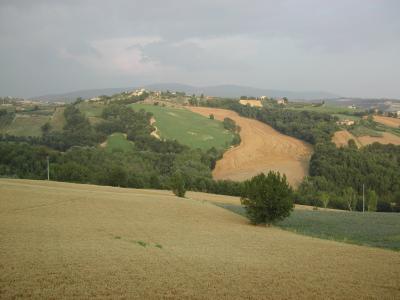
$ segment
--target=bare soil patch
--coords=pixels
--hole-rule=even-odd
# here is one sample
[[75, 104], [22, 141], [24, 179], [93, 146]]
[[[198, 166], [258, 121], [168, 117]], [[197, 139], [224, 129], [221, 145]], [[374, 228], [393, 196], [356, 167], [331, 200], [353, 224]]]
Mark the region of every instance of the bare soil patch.
[[160, 137], [158, 128], [153, 124], [157, 122], [156, 121], [154, 117], [153, 116], [150, 120], [150, 124], [154, 126], [155, 129], [152, 133], [151, 131], [151, 135], [160, 140], [161, 139]]
[[228, 110], [203, 107], [190, 107], [189, 109], [205, 116], [213, 114], [216, 119], [221, 121], [226, 117], [233, 119], [240, 128], [241, 144], [225, 152], [222, 159], [218, 161], [213, 172], [214, 179], [228, 179], [238, 181], [246, 180], [262, 172], [267, 172], [270, 170], [278, 171], [282, 174], [286, 174], [289, 183], [295, 186], [299, 184], [303, 178], [308, 172], [308, 167], [309, 161], [312, 151], [311, 145], [289, 136], [280, 133], [268, 125], [253, 119], [244, 118], [240, 116], [235, 112]]
[[400, 145], [400, 137], [388, 132], [383, 132], [381, 137], [364, 136], [356, 137], [346, 130], [336, 131], [332, 139], [332, 140], [336, 145], [338, 147], [347, 146], [350, 139], [353, 139], [356, 143], [358, 147], [365, 146], [377, 142], [383, 144], [389, 144]]
[[380, 116], [375, 116], [373, 117], [374, 121], [378, 122], [390, 127], [396, 128], [400, 128], [400, 120], [399, 118], [395, 118]]
[[240, 100], [239, 103], [243, 105], [247, 105], [248, 104], [253, 107], [262, 107], [262, 104], [260, 100]]
[[344, 147], [348, 146], [348, 141], [351, 139], [353, 139], [358, 147], [361, 147], [361, 145], [357, 138], [348, 131], [346, 130], [342, 130], [340, 131], [336, 131], [332, 139], [333, 143], [338, 147]]
[[400, 145], [400, 137], [393, 134], [392, 133], [384, 132], [383, 134], [382, 132], [382, 137], [378, 137], [364, 136], [358, 137], [358, 141], [364, 146], [376, 142], [383, 144], [389, 144]]
[[299, 235], [276, 228], [249, 225], [246, 219], [207, 202], [178, 198], [166, 191], [137, 190], [51, 182], [0, 179], [0, 267], [0, 283], [1, 299], [22, 298], [53, 299], [75, 298], [142, 299], [166, 298], [183, 299], [321, 299], [331, 298], [352, 299], [380, 298], [391, 299], [397, 298], [400, 287], [400, 256], [397, 252], [318, 239]]

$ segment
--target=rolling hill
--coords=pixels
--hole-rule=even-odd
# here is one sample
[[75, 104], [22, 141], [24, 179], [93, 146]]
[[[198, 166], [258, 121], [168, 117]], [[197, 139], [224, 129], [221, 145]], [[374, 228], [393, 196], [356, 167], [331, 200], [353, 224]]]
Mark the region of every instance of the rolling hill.
[[224, 128], [222, 122], [218, 122], [217, 120], [211, 120], [206, 116], [199, 115], [181, 107], [166, 107], [144, 104], [133, 104], [129, 106], [135, 110], [143, 109], [154, 114], [154, 124], [157, 128], [157, 133], [163, 138], [177, 141], [192, 148], [199, 148], [204, 150], [208, 150], [212, 147], [219, 149], [225, 149], [229, 147], [233, 138], [233, 134]]
[[191, 107], [189, 109], [202, 115], [207, 116], [212, 113], [217, 120], [222, 120], [227, 117], [233, 119], [240, 128], [241, 143], [240, 145], [225, 152], [222, 159], [218, 161], [213, 172], [214, 179], [226, 179], [240, 181], [248, 179], [262, 172], [267, 172], [271, 170], [278, 171], [282, 174], [286, 175], [290, 184], [296, 187], [308, 173], [308, 167], [312, 149], [311, 145], [292, 137], [280, 133], [268, 125], [257, 120], [241, 117], [235, 112], [227, 110], [203, 107]]
[[54, 182], [0, 179], [0, 234], [2, 241], [0, 245], [0, 298], [160, 298], [233, 299], [248, 298], [252, 299], [343, 298], [395, 298], [400, 288], [400, 257], [397, 252], [386, 250], [340, 243], [303, 236], [276, 228], [249, 225], [246, 219], [206, 201], [209, 195], [197, 193], [186, 199], [174, 197], [170, 192], [153, 190], [138, 190]]

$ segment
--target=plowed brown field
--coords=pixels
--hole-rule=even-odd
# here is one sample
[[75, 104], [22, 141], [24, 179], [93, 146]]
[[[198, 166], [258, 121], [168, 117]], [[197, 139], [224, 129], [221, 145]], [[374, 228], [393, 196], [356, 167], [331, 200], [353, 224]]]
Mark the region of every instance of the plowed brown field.
[[349, 131], [345, 130], [339, 130], [341, 131], [336, 131], [332, 139], [333, 143], [338, 147], [348, 146], [348, 141], [351, 139], [353, 139], [356, 143], [359, 148], [361, 145], [355, 136], [352, 135]]
[[374, 116], [374, 121], [378, 122], [390, 127], [399, 128], [400, 126], [400, 119], [393, 118], [381, 116]]
[[280, 133], [269, 126], [256, 120], [242, 117], [235, 112], [228, 110], [203, 107], [189, 107], [190, 110], [206, 116], [213, 114], [215, 118], [222, 121], [226, 117], [233, 119], [237, 125], [241, 127], [240, 135], [242, 141], [240, 145], [225, 152], [222, 159], [218, 161], [213, 172], [214, 179], [228, 179], [238, 181], [248, 179], [262, 172], [266, 172], [270, 170], [278, 171], [282, 174], [286, 174], [289, 183], [295, 186], [299, 184], [304, 176], [308, 174], [308, 167], [309, 161], [312, 151], [312, 147], [308, 144], [292, 137]]
[[262, 107], [262, 104], [260, 100], [240, 100], [239, 103], [243, 105], [247, 105], [248, 104], [253, 107]]
[[357, 138], [360, 143], [364, 146], [376, 142], [383, 144], [389, 144], [400, 145], [400, 137], [393, 134], [392, 133], [384, 132], [383, 134], [382, 132], [382, 137], [376, 137], [366, 136], [362, 136]]
[[137, 190], [53, 182], [0, 179], [0, 299], [31, 298], [42, 299], [275, 299], [398, 299], [400, 287], [400, 256], [398, 252], [346, 244], [303, 236], [273, 227], [250, 226], [245, 218], [203, 201], [178, 198], [166, 191]]
[[388, 144], [390, 143], [396, 145], [400, 145], [400, 137], [393, 134], [392, 133], [384, 132], [381, 137], [364, 136], [356, 137], [346, 130], [336, 131], [335, 133], [332, 139], [332, 140], [336, 145], [337, 147], [346, 146], [348, 145], [348, 140], [353, 139], [356, 143], [358, 147], [365, 146], [373, 143], [376, 142], [383, 144]]

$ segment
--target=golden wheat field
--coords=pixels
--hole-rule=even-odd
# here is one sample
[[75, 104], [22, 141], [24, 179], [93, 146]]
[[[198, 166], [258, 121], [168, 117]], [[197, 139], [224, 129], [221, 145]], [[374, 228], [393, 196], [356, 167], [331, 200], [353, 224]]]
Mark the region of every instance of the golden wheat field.
[[230, 149], [223, 154], [223, 158], [217, 162], [212, 176], [216, 179], [227, 179], [239, 181], [248, 179], [262, 172], [267, 172], [271, 170], [278, 171], [282, 174], [286, 175], [289, 183], [296, 187], [308, 173], [308, 166], [312, 151], [311, 145], [292, 137], [280, 133], [268, 125], [256, 120], [242, 117], [233, 111], [222, 109], [203, 107], [189, 107], [190, 110], [205, 116], [213, 114], [216, 119], [221, 121], [228, 117], [234, 120], [241, 129], [240, 132], [241, 142], [239, 146]]
[[377, 298], [397, 298], [400, 291], [400, 254], [393, 251], [357, 246], [302, 236], [272, 227], [251, 226], [244, 218], [202, 200], [202, 193], [190, 193], [186, 199], [175, 197], [168, 191], [139, 190], [39, 181], [0, 179], [0, 299], [25, 298], [48, 299], [74, 298], [143, 299], [171, 298], [176, 299], [287, 299], [340, 298], [344, 299]]

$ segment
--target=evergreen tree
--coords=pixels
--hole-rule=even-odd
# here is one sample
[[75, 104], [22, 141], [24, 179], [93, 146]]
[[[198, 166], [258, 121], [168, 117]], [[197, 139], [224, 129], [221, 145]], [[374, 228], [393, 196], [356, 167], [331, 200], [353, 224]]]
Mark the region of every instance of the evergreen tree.
[[288, 217], [293, 208], [293, 192], [286, 179], [285, 175], [282, 176], [277, 172], [270, 171], [267, 176], [262, 173], [245, 182], [241, 202], [245, 208], [248, 218], [252, 224], [259, 224], [263, 223], [270, 224]]
[[185, 184], [183, 176], [181, 172], [178, 171], [174, 173], [171, 179], [171, 189], [176, 196], [180, 197], [184, 197], [186, 192]]

